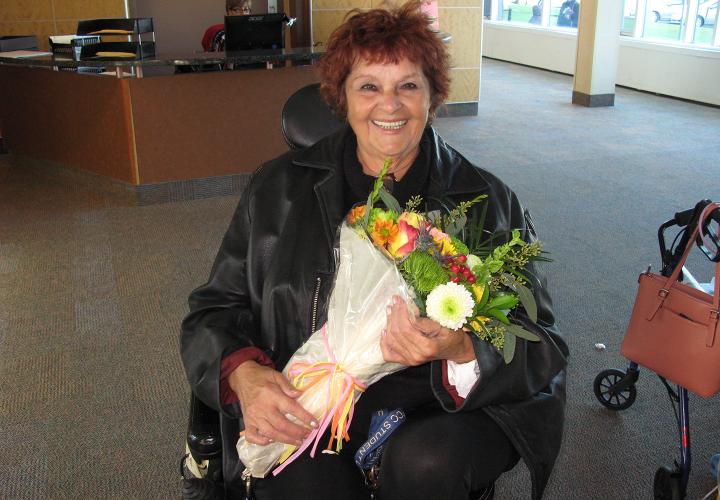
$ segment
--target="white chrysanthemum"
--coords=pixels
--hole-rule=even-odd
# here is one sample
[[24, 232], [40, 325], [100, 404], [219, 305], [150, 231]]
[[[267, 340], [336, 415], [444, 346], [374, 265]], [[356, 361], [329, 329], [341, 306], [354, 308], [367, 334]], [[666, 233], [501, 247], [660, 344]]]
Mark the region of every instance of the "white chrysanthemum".
[[444, 284], [434, 288], [427, 297], [426, 304], [426, 308], [427, 316], [436, 321], [443, 326], [455, 330], [460, 328], [464, 325], [466, 320], [472, 313], [474, 306], [474, 302], [471, 294], [464, 286], [451, 282]]

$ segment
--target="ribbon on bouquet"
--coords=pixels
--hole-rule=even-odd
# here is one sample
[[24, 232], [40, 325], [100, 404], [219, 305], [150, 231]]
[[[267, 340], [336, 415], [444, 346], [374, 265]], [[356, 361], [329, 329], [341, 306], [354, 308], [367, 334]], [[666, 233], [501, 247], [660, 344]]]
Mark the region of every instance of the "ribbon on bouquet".
[[299, 447], [289, 446], [277, 462], [281, 465], [273, 471], [273, 475], [277, 475], [300, 455], [314, 442], [310, 455], [313, 459], [319, 442], [327, 427], [331, 429], [330, 438], [326, 450], [332, 452], [332, 442], [336, 441], [335, 452], [341, 452], [343, 439], [349, 441], [348, 431], [352, 421], [355, 403], [360, 394], [365, 391], [366, 386], [349, 373], [345, 371], [336, 359], [328, 341], [326, 326], [322, 326], [321, 335], [328, 357], [330, 361], [313, 363], [301, 362], [293, 363], [288, 369], [288, 375], [297, 389], [305, 391], [325, 380], [329, 381], [326, 408], [320, 420], [320, 425], [312, 431]]

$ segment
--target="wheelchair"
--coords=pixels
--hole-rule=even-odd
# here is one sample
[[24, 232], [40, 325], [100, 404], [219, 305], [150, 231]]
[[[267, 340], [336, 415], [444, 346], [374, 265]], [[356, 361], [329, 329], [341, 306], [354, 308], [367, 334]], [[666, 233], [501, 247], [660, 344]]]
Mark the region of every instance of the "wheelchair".
[[[208, 406], [191, 393], [186, 445], [186, 453], [181, 462], [180, 471], [183, 480], [182, 498], [189, 500], [213, 499], [218, 497], [219, 492], [212, 488], [212, 484], [218, 485], [222, 484], [222, 445], [219, 416], [218, 412]], [[281, 113], [281, 127], [283, 136], [289, 148], [295, 150], [307, 147], [340, 128], [342, 124], [322, 98], [319, 91], [320, 85], [316, 83], [303, 87], [290, 96], [283, 106]], [[195, 482], [187, 481], [196, 478], [208, 479], [213, 482]]]

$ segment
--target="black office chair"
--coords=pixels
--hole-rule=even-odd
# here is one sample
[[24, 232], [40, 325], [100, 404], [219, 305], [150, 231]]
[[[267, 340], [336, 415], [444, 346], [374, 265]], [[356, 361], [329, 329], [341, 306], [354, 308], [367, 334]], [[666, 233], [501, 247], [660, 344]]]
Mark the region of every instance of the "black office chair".
[[[187, 435], [187, 453], [181, 462], [181, 473], [184, 478], [200, 477], [210, 479], [216, 483], [222, 483], [222, 445], [218, 413], [191, 393]], [[312, 84], [300, 89], [290, 96], [284, 105], [281, 114], [281, 127], [284, 139], [291, 149], [301, 149], [309, 146], [338, 129], [342, 124], [322, 98], [319, 92], [319, 84]], [[214, 498], [214, 493], [207, 483], [194, 482], [186, 482], [183, 486], [183, 498], [198, 500], [206, 498]]]

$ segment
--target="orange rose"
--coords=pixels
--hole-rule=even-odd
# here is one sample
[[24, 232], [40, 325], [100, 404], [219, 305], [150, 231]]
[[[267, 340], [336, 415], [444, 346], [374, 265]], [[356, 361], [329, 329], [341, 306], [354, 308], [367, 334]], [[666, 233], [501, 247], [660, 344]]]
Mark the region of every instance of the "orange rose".
[[401, 219], [398, 224], [398, 230], [396, 235], [390, 239], [388, 249], [388, 251], [393, 258], [398, 259], [402, 259], [414, 250], [416, 245], [417, 239], [419, 234], [419, 230], [403, 220], [401, 215]]
[[425, 220], [420, 214], [413, 212], [404, 212], [398, 217], [398, 221], [405, 221], [409, 225], [416, 229], [420, 229], [420, 224]]

